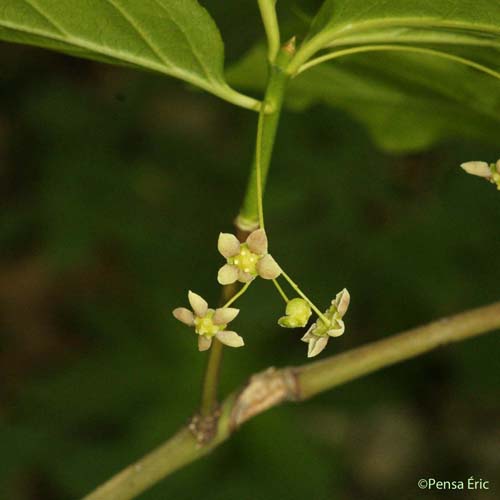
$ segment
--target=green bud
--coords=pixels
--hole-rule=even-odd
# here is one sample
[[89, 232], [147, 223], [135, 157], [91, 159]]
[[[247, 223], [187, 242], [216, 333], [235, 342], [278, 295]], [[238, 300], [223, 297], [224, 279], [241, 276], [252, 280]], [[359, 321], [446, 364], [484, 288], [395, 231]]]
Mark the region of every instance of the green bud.
[[294, 298], [287, 303], [286, 310], [286, 316], [281, 317], [278, 321], [279, 325], [285, 328], [293, 328], [304, 327], [307, 323], [312, 313], [311, 308], [305, 300], [301, 298]]

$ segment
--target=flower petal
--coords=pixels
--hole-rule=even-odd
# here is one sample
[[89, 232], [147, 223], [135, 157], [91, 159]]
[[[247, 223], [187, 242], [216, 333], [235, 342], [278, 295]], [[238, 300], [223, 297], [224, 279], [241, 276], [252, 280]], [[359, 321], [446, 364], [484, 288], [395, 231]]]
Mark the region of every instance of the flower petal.
[[307, 331], [303, 337], [302, 336], [301, 341], [308, 343], [312, 335], [313, 335], [312, 332], [315, 326], [315, 324], [313, 324]]
[[337, 309], [338, 314], [339, 314], [341, 318], [346, 312], [349, 306], [350, 300], [350, 295], [347, 289], [345, 287], [342, 291], [337, 294], [334, 303]]
[[232, 234], [228, 233], [220, 233], [218, 240], [218, 250], [225, 258], [229, 258], [234, 256], [238, 254], [240, 250], [240, 243], [236, 236]]
[[498, 161], [497, 159], [496, 166], [497, 172], [499, 172], [500, 174], [500, 158]]
[[253, 280], [255, 276], [240, 269], [238, 271], [238, 281], [240, 281], [242, 283], [247, 283]]
[[278, 325], [284, 328], [297, 328], [305, 325], [301, 325], [297, 319], [293, 317], [289, 316], [283, 316], [278, 319]]
[[259, 260], [256, 266], [258, 274], [263, 278], [269, 280], [277, 278], [281, 274], [281, 270], [278, 264], [270, 254], [267, 254]]
[[199, 295], [189, 290], [188, 297], [189, 301], [196, 316], [200, 317], [204, 317], [208, 310], [208, 305], [206, 301]]
[[188, 309], [183, 307], [180, 307], [173, 310], [173, 315], [176, 319], [189, 326], [193, 326], [194, 324], [194, 316], [192, 312]]
[[200, 335], [198, 339], [198, 348], [200, 352], [208, 350], [211, 346], [212, 342], [212, 338], [208, 338], [202, 335]]
[[228, 308], [222, 308], [216, 309], [215, 313], [212, 319], [213, 323], [217, 325], [227, 324], [236, 318], [240, 311], [240, 309], [227, 307]]
[[254, 253], [259, 255], [263, 255], [267, 254], [268, 250], [268, 241], [267, 236], [264, 229], [257, 229], [250, 234], [247, 239], [246, 242], [250, 251]]
[[217, 278], [218, 282], [222, 285], [228, 285], [234, 283], [238, 278], [238, 268], [235, 266], [230, 264], [226, 264], [219, 269]]
[[459, 166], [469, 174], [486, 178], [491, 178], [491, 171], [488, 163], [480, 161], [472, 161], [470, 162], [463, 163]]
[[345, 324], [343, 320], [339, 319], [334, 322], [334, 327], [329, 329], [327, 333], [328, 333], [329, 336], [334, 337], [340, 337], [345, 331]]
[[315, 356], [322, 352], [322, 351], [326, 346], [328, 342], [329, 337], [327, 336], [317, 337], [319, 336], [314, 336], [309, 340], [308, 353], [308, 357], [310, 358]]
[[244, 346], [244, 342], [243, 338], [233, 331], [221, 331], [216, 334], [217, 339], [224, 344], [231, 347], [239, 347]]

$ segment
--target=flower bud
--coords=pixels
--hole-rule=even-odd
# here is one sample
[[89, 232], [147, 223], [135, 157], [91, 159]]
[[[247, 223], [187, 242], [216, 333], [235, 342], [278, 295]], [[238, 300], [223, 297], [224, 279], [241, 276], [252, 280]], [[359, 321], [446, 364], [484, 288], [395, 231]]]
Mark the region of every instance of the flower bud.
[[287, 303], [286, 310], [286, 316], [281, 317], [278, 321], [279, 325], [285, 328], [293, 328], [304, 327], [307, 323], [312, 313], [311, 308], [305, 300], [301, 298], [294, 298]]
[[491, 176], [491, 171], [489, 166], [487, 162], [481, 161], [471, 161], [469, 162], [465, 162], [460, 165], [462, 169], [466, 172], [471, 175], [477, 176], [489, 179]]

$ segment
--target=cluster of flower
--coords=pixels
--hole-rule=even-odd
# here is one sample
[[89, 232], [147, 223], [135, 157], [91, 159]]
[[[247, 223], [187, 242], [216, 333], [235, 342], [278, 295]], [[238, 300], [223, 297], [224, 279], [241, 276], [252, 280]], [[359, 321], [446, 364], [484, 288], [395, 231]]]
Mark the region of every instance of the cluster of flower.
[[[240, 243], [236, 236], [226, 233], [220, 233], [218, 241], [218, 250], [226, 260], [226, 264], [221, 267], [218, 273], [218, 282], [223, 285], [229, 285], [239, 281], [247, 286], [257, 277], [269, 280], [276, 280], [283, 271], [268, 251], [268, 240], [264, 229], [257, 229], [250, 234], [244, 243]], [[240, 347], [244, 345], [244, 339], [233, 331], [226, 330], [228, 325], [239, 313], [239, 309], [229, 307], [233, 300], [229, 301], [227, 305], [217, 309], [210, 309], [206, 301], [196, 293], [189, 291], [188, 298], [192, 310], [182, 307], [174, 309], [173, 314], [176, 319], [193, 328], [198, 335], [198, 347], [201, 352], [210, 348], [214, 337], [224, 344], [231, 347]], [[345, 288], [338, 294], [324, 314], [313, 324], [301, 339], [308, 344], [308, 357], [316, 356], [324, 349], [330, 337], [338, 337], [344, 333], [345, 327], [342, 319], [348, 308], [350, 297], [348, 292]], [[311, 304], [303, 298], [298, 297], [287, 301], [285, 315], [278, 320], [278, 324], [285, 328], [296, 328], [305, 327], [312, 313]]]

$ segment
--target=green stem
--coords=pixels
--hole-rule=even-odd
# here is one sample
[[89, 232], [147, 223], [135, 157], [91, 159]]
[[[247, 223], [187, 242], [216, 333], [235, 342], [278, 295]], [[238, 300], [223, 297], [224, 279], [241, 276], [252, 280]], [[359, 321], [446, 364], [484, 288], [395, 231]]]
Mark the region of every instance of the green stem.
[[245, 284], [234, 296], [223, 305], [222, 308], [227, 308], [243, 295], [247, 290], [251, 284], [253, 282], [251, 281]]
[[208, 445], [201, 446], [189, 426], [183, 427], [167, 441], [137, 461], [124, 469], [84, 498], [83, 500], [130, 500], [136, 497], [166, 476], [209, 453], [231, 435], [229, 413], [232, 407], [230, 395], [225, 401], [221, 409], [215, 436]]
[[217, 393], [223, 349], [223, 345], [218, 339], [214, 338], [210, 349], [209, 356], [205, 373], [202, 392], [202, 397], [200, 410], [200, 414], [205, 417], [209, 416], [216, 410], [217, 404]]
[[282, 288], [279, 284], [277, 280], [278, 279], [274, 279], [272, 280], [274, 285], [277, 289], [279, 293], [286, 303], [288, 304], [289, 300], [288, 296], [286, 294]]
[[[218, 403], [217, 398], [218, 385], [222, 359], [223, 349], [223, 344], [214, 338], [209, 352], [208, 359], [203, 381], [201, 400], [200, 413], [203, 417], [207, 417], [213, 414], [217, 408]], [[231, 303], [232, 299], [239, 294], [241, 295], [241, 290], [237, 292], [236, 284], [223, 286], [221, 301], [225, 305], [222, 307], [226, 307]], [[242, 240], [245, 235], [240, 235]]]
[[300, 367], [299, 372], [301, 395], [300, 399], [307, 399], [325, 391], [344, 384], [352, 380], [386, 367], [418, 356], [447, 344], [459, 342], [479, 335], [500, 328], [500, 301], [493, 304], [463, 312], [451, 317], [441, 319], [371, 343], [343, 353]]
[[263, 134], [265, 119], [265, 115], [263, 111], [259, 115], [257, 131], [255, 161], [256, 182], [257, 188], [257, 206], [259, 226], [263, 229], [265, 228], [263, 202], [263, 191], [262, 168], [262, 154]]
[[130, 500], [163, 478], [167, 471], [175, 471], [200, 457], [202, 453], [193, 436], [187, 428], [183, 428], [166, 442], [145, 456], [137, 463], [129, 466], [82, 500]]
[[268, 45], [268, 59], [270, 63], [273, 63], [279, 51], [280, 45], [280, 31], [276, 13], [276, 0], [258, 0], [259, 7], [266, 34]]
[[[259, 116], [254, 166], [249, 182], [242, 209], [236, 223], [242, 234], [258, 225], [264, 228], [263, 199], [263, 190], [266, 180], [271, 158], [288, 76], [284, 70], [294, 53], [295, 49], [295, 40], [291, 39], [279, 52], [275, 62], [271, 66], [265, 100], [261, 108]], [[214, 413], [217, 405], [217, 389], [223, 348], [221, 343], [214, 339], [210, 352], [202, 390], [201, 415], [206, 417]], [[233, 287], [225, 287], [228, 300], [223, 307], [227, 307], [243, 294], [251, 283], [247, 283], [236, 295]]]
[[265, 97], [260, 111], [255, 152], [253, 166], [243, 204], [237, 219], [237, 226], [243, 230], [252, 230], [259, 226], [264, 228], [263, 201], [263, 193], [266, 183], [284, 98], [286, 88], [289, 77], [285, 70], [295, 51], [295, 40], [293, 39], [281, 48], [274, 63], [270, 65], [268, 82]]
[[[200, 412], [201, 416], [206, 417], [213, 415], [217, 408], [218, 403], [217, 400], [218, 385], [221, 367], [223, 350], [223, 344], [214, 338], [210, 350], [204, 377], [202, 391]], [[222, 296], [223, 308], [228, 307], [244, 294], [252, 282], [248, 282], [237, 292], [236, 284], [228, 285], [223, 288]], [[242, 233], [238, 235], [241, 241], [246, 239], [247, 233]]]

